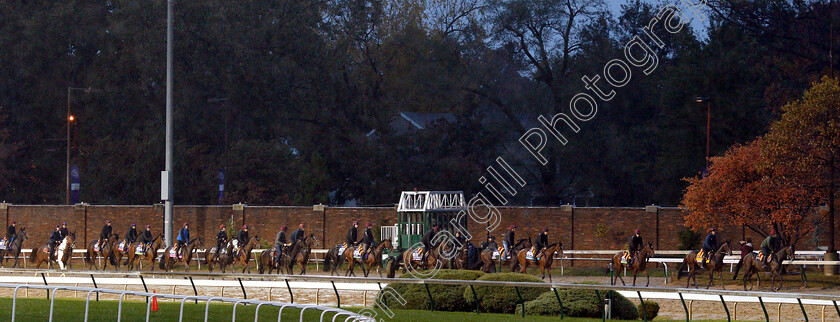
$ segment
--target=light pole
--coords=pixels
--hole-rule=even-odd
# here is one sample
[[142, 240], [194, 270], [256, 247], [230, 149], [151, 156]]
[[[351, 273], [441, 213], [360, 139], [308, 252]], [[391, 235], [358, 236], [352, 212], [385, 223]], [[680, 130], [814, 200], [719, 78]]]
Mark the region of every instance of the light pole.
[[166, 48], [166, 98], [165, 135], [166, 139], [165, 148], [165, 170], [162, 177], [162, 196], [165, 204], [164, 217], [164, 223], [165, 239], [167, 246], [172, 246], [174, 242], [173, 235], [173, 213], [172, 192], [173, 140], [172, 108], [173, 102], [173, 75], [172, 71], [173, 49], [173, 0], [167, 0], [167, 32], [166, 39], [167, 43]]
[[710, 101], [709, 97], [697, 96], [694, 101], [701, 104], [705, 102], [707, 105], [707, 110], [706, 143], [705, 167], [704, 172], [708, 171], [709, 164], [710, 138]]
[[65, 204], [70, 204], [70, 134], [70, 127], [72, 122], [75, 121], [75, 116], [71, 114], [71, 95], [72, 91], [81, 91], [85, 93], [101, 93], [102, 90], [90, 88], [91, 87], [86, 88], [68, 87], [67, 94], [67, 107], [66, 120], [67, 124], [66, 149], [66, 183]]

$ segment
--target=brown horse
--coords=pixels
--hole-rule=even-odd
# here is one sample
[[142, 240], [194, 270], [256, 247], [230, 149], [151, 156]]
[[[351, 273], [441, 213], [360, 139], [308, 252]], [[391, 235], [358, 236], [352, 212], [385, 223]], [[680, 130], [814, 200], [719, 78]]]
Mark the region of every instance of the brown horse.
[[475, 259], [469, 258], [469, 245], [470, 243], [468, 239], [466, 242], [464, 242], [456, 254], [453, 258], [452, 262], [455, 269], [462, 270], [478, 270], [482, 268], [483, 264], [480, 259]]
[[509, 250], [509, 254], [510, 259], [506, 258], [502, 260], [502, 266], [507, 260], [511, 272], [515, 272], [521, 265], [518, 259], [518, 254], [520, 250], [526, 249], [530, 249], [532, 246], [532, 242], [530, 237], [521, 239], [511, 246]]
[[112, 238], [105, 240], [100, 246], [97, 252], [96, 247], [100, 240], [90, 242], [87, 248], [84, 259], [88, 269], [93, 268], [97, 269], [99, 268], [95, 257], [100, 256], [106, 259], [102, 266], [102, 270], [105, 270], [109, 262], [114, 266], [118, 265], [115, 259], [114, 253], [116, 250], [119, 239], [118, 234], [114, 234]]
[[[709, 256], [709, 262], [705, 265], [705, 269], [709, 271], [709, 283], [707, 286], [707, 290], [713, 284], [715, 272], [719, 273], [722, 288], [725, 289], [723, 278], [723, 273], [722, 269], [724, 265], [723, 260], [726, 255], [732, 255], [731, 245], [729, 241], [725, 241], [719, 248], [718, 250]], [[686, 255], [677, 272], [677, 278], [680, 279], [682, 273], [687, 266], [689, 269], [689, 275], [687, 279], [686, 288], [689, 288], [689, 283], [693, 278], [695, 288], [697, 288], [696, 275], [699, 269], [699, 264], [696, 259], [699, 252], [697, 251], [693, 251]]]
[[281, 246], [283, 251], [281, 254], [281, 258], [277, 261], [276, 250], [274, 247], [266, 249], [261, 252], [259, 256], [258, 266], [260, 275], [266, 273], [270, 274], [276, 269], [278, 274], [282, 273], [282, 265], [279, 264], [285, 260], [288, 256], [286, 253], [288, 247], [284, 246]]
[[[647, 277], [646, 287], [649, 286], [650, 276], [646, 269], [646, 265], [649, 259], [653, 257], [655, 254], [652, 243], [648, 243], [636, 256], [629, 268], [633, 270], [633, 286], [634, 286], [639, 272], [645, 273]], [[621, 260], [625, 252], [623, 251], [616, 254], [609, 265], [609, 270], [616, 272], [615, 276], [622, 281], [622, 285], [626, 285], [625, 282], [621, 276], [620, 272], [624, 270], [626, 264], [622, 263]], [[614, 276], [611, 280], [612, 285], [615, 281]]]
[[170, 256], [170, 251], [175, 245], [165, 248], [159, 263], [160, 268], [170, 272], [177, 263], [185, 263], [185, 269], [188, 273], [190, 269], [190, 264], [193, 258], [194, 253], [200, 248], [203, 247], [202, 238], [195, 238], [185, 245], [181, 250], [182, 257], [177, 256], [173, 257]]
[[52, 268], [52, 262], [56, 261], [62, 270], [69, 268], [71, 264], [72, 251], [75, 246], [75, 232], [71, 232], [68, 236], [65, 237], [59, 245], [55, 247], [55, 254], [50, 256], [48, 243], [41, 247], [32, 249], [29, 259], [29, 263], [36, 263], [36, 268], [40, 268], [41, 264], [47, 263], [48, 268]]
[[[789, 245], [774, 253], [770, 258], [766, 269], [764, 269], [762, 263], [757, 257], [757, 253], [752, 253], [747, 255], [742, 259], [743, 265], [746, 269], [743, 280], [744, 280], [744, 290], [747, 290], [747, 284], [753, 274], [756, 276], [756, 281], [760, 287], [760, 283], [759, 272], [765, 271], [771, 274], [771, 291], [777, 291], [782, 288], [783, 278], [782, 279], [783, 263], [784, 260], [793, 260], [795, 256], [794, 246]], [[774, 289], [776, 278], [779, 278], [779, 287]], [[736, 270], [733, 275], [733, 279], [737, 278], [738, 270]], [[752, 290], [752, 284], [749, 289]]]
[[153, 240], [150, 246], [146, 247], [145, 254], [136, 254], [136, 248], [137, 243], [132, 244], [128, 252], [128, 270], [134, 270], [135, 266], [135, 261], [140, 260], [138, 269], [142, 269], [142, 261], [145, 260], [149, 261], [149, 264], [151, 271], [154, 271], [154, 263], [157, 256], [157, 251], [164, 246], [164, 239], [163, 234], [158, 234]]
[[[558, 252], [562, 258], [563, 254], [563, 244], [559, 242], [548, 246], [547, 246], [541, 258], [537, 262], [541, 270], [542, 276], [541, 278], [544, 279], [547, 271], [550, 283], [552, 281], [551, 272], [551, 268], [554, 258], [554, 254]], [[526, 273], [528, 267], [532, 262], [526, 258], [526, 256], [528, 249], [522, 249], [517, 254], [518, 261], [521, 266], [520, 273]]]
[[234, 264], [238, 263], [243, 265], [242, 272], [243, 274], [247, 270], [250, 275], [250, 268], [249, 263], [252, 255], [251, 252], [252, 250], [260, 245], [260, 239], [257, 235], [253, 237], [251, 237], [245, 245], [240, 245], [239, 252], [233, 255], [233, 260]]
[[21, 228], [20, 232], [16, 236], [14, 240], [9, 244], [7, 249], [0, 250], [0, 267], [5, 267], [6, 256], [12, 256], [14, 259], [14, 263], [13, 268], [17, 267], [19, 260], [19, 256], [22, 250], [22, 246], [23, 242], [27, 240], [28, 236], [25, 228]]
[[122, 260], [124, 256], [126, 259], [125, 266], [128, 266], [128, 258], [130, 253], [133, 253], [136, 247], [137, 243], [130, 243], [124, 239], [122, 241], [116, 242], [113, 248], [113, 256], [115, 260], [115, 267], [118, 272], [122, 264]]
[[300, 269], [301, 275], [305, 275], [306, 270], [306, 266], [309, 260], [313, 244], [318, 245], [318, 242], [313, 233], [302, 241], [295, 242], [290, 253], [290, 259], [287, 265], [287, 269], [290, 275], [293, 275], [293, 268], [296, 263]]
[[217, 246], [213, 246], [212, 248], [205, 251], [205, 262], [208, 267], [210, 273], [214, 268], [214, 264], [218, 264], [221, 271], [224, 273], [226, 272], [226, 266], [233, 264], [232, 248], [232, 244], [229, 240], [228, 242], [221, 245], [222, 249], [217, 249]]
[[402, 252], [401, 256], [403, 268], [404, 272], [409, 269], [415, 270], [419, 268], [423, 268], [427, 269], [433, 267], [438, 267], [435, 265], [439, 265], [442, 267], [441, 262], [440, 249], [444, 243], [440, 243], [442, 244], [428, 251], [425, 261], [425, 263], [422, 259], [422, 255], [419, 259], [414, 259], [413, 253], [419, 250], [418, 249], [410, 248]]
[[348, 250], [345, 248], [343, 252], [339, 253], [344, 244], [338, 244], [333, 247], [325, 253], [324, 264], [323, 272], [329, 272], [332, 274], [329, 276], [339, 275], [337, 271], [343, 263], [346, 257], [344, 253]]
[[381, 279], [382, 274], [380, 269], [382, 268], [381, 262], [381, 257], [384, 249], [393, 250], [393, 246], [391, 243], [390, 239], [386, 239], [368, 252], [367, 258], [361, 259], [356, 259], [353, 255], [353, 248], [348, 248], [345, 252], [345, 257], [349, 264], [348, 273], [352, 273], [354, 265], [358, 263], [362, 268], [364, 276], [368, 277], [371, 267], [376, 267]]

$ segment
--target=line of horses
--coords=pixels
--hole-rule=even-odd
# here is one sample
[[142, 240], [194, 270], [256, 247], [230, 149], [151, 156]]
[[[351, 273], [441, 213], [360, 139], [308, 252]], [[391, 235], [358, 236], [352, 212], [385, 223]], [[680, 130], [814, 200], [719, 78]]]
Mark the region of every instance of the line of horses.
[[[551, 270], [556, 253], [563, 257], [563, 246], [561, 242], [548, 245], [542, 257], [535, 262], [527, 255], [532, 245], [530, 237], [518, 241], [511, 248], [509, 257], [501, 258], [501, 250], [493, 248], [478, 249], [470, 256], [468, 243], [458, 246], [451, 243], [441, 243], [427, 253], [425, 260], [411, 249], [399, 253], [390, 261], [383, 261], [383, 253], [395, 251], [390, 240], [385, 240], [371, 248], [367, 256], [360, 256], [356, 247], [339, 244], [329, 249], [324, 259], [323, 271], [335, 275], [341, 275], [338, 271], [344, 263], [349, 263], [344, 276], [355, 276], [355, 265], [360, 266], [366, 278], [374, 268], [381, 278], [383, 268], [389, 278], [395, 277], [396, 270], [402, 268], [404, 272], [435, 268], [478, 270], [489, 273], [496, 272], [498, 266], [508, 267], [511, 272], [525, 273], [532, 263], [540, 268], [543, 280], [547, 276], [552, 281]], [[201, 238], [192, 239], [177, 252], [171, 250], [173, 246], [166, 247], [163, 235], [159, 233], [149, 245], [127, 243], [117, 235], [97, 246], [98, 240], [88, 243], [84, 256], [85, 266], [89, 269], [100, 269], [97, 258], [105, 259], [100, 268], [105, 271], [109, 264], [117, 270], [123, 265], [129, 270], [141, 269], [144, 262], [154, 272], [156, 259], [159, 268], [165, 271], [171, 271], [178, 265], [183, 265], [188, 272], [197, 251], [205, 246]], [[294, 266], [298, 266], [300, 275], [305, 274], [312, 250], [320, 245], [314, 235], [310, 235], [301, 240], [284, 246], [279, 257], [274, 248], [265, 249], [256, 258], [258, 273], [263, 274], [272, 272], [294, 274]], [[794, 247], [789, 245], [774, 253], [765, 266], [755, 252], [745, 255], [735, 268], [732, 279], [735, 280], [743, 267], [743, 286], [746, 291], [754, 275], [760, 287], [759, 273], [766, 272], [771, 275], [771, 289], [775, 291], [782, 287], [783, 261], [794, 259]], [[230, 267], [241, 266], [241, 273], [251, 273], [249, 262], [252, 258], [252, 251], [260, 246], [260, 236], [255, 236], [243, 245], [235, 245], [235, 239], [223, 245], [220, 251], [216, 245], [204, 251], [204, 260], [210, 272], [217, 266], [223, 273]], [[696, 259], [699, 251], [693, 251], [684, 256], [677, 272], [677, 280], [687, 273], [686, 288], [692, 280], [697, 288], [696, 275], [705, 270], [709, 275], [708, 289], [714, 284], [715, 273], [719, 276], [723, 288], [723, 257], [733, 254], [730, 241], [725, 241], [709, 258], [703, 269]], [[72, 254], [76, 244], [76, 233], [71, 231], [56, 247], [51, 256], [48, 243], [33, 249], [27, 260], [38, 268], [45, 264], [51, 269], [54, 262], [61, 269], [72, 269]], [[634, 287], [639, 274], [645, 274], [647, 278], [646, 286], [650, 285], [650, 275], [646, 270], [649, 260], [655, 256], [653, 245], [648, 242], [629, 265], [624, 259], [624, 250], [615, 254], [607, 267], [608, 271], [612, 271], [611, 284], [620, 281], [626, 284], [619, 272], [626, 269], [632, 272]], [[5, 267], [7, 259], [14, 262], [12, 267], [17, 267], [24, 242], [29, 239], [26, 229], [22, 228], [15, 239], [4, 249], [0, 249], [0, 267]]]

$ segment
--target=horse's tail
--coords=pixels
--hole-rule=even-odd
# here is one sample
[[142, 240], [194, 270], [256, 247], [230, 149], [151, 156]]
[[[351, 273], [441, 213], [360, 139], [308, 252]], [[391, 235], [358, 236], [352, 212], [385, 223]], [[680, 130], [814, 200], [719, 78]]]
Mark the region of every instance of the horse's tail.
[[166, 255], [167, 255], [165, 251], [163, 254], [161, 254], [159, 261], [159, 265], [160, 269], [166, 269], [166, 263], [167, 259]]
[[332, 258], [331, 252], [328, 252], [325, 257], [323, 267], [324, 267], [323, 271], [325, 272], [329, 272], [330, 270], [330, 269]]
[[676, 273], [677, 274], [677, 278], [678, 280], [680, 279], [687, 264], [685, 263], [688, 262], [684, 259], [679, 266]]
[[35, 263], [37, 260], [38, 251], [41, 250], [38, 248], [33, 248], [31, 252], [29, 258], [28, 256], [28, 261], [31, 263]]
[[90, 251], [86, 251], [85, 254], [84, 259], [85, 265], [90, 265], [91, 261], [92, 263]]
[[116, 255], [112, 252], [109, 256], [109, 262], [110, 262], [112, 266], [116, 267], [120, 266], [119, 265], [116, 259]]

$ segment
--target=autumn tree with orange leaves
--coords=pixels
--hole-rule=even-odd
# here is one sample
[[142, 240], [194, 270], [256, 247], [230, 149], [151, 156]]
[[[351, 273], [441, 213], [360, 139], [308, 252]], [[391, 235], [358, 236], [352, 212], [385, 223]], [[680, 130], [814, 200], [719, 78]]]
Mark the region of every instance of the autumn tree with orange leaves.
[[[820, 224], [827, 224], [829, 252], [834, 252], [834, 224], [835, 203], [840, 177], [840, 86], [837, 79], [825, 77], [819, 82], [815, 82], [802, 98], [783, 107], [781, 119], [773, 123], [765, 136], [743, 145], [734, 145], [723, 156], [712, 158], [708, 176], [684, 179], [690, 184], [686, 190], [681, 204], [686, 210], [686, 225], [696, 230], [701, 230], [708, 226], [726, 224], [743, 225], [765, 236], [771, 228], [777, 229], [785, 241], [793, 244], [809, 234]], [[819, 212], [817, 207], [828, 204], [828, 213]]]
[[724, 156], [711, 158], [711, 163], [707, 177], [695, 177], [686, 179], [690, 184], [685, 193], [682, 204], [688, 211], [685, 218], [687, 226], [699, 232], [710, 226], [716, 226], [725, 224], [742, 225], [762, 235], [768, 235], [771, 229], [777, 229], [785, 242], [793, 245], [812, 232], [815, 227], [814, 223], [820, 219], [811, 209], [820, 201], [807, 185], [803, 184], [803, 176], [790, 176], [791, 170], [774, 164], [767, 157], [768, 144], [764, 139], [760, 138], [745, 145], [737, 145], [730, 148]]

